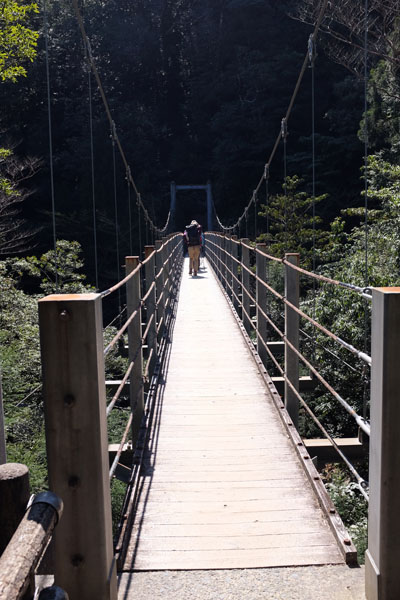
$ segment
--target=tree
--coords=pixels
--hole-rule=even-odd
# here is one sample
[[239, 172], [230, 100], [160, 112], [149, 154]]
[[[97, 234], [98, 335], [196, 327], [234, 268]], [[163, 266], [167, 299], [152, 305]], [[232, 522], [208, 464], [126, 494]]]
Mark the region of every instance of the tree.
[[258, 239], [266, 242], [271, 253], [278, 257], [283, 256], [285, 252], [299, 252], [303, 263], [307, 268], [312, 265], [313, 241], [318, 249], [326, 239], [326, 234], [320, 230], [321, 218], [312, 214], [312, 205], [320, 202], [327, 198], [326, 194], [317, 197], [313, 200], [306, 192], [297, 190], [303, 182], [298, 176], [286, 177], [286, 182], [283, 186], [283, 193], [271, 196], [268, 205], [262, 203], [259, 215], [269, 220], [269, 231], [260, 235]]
[[[31, 247], [34, 232], [25, 230], [23, 220], [17, 218], [23, 201], [29, 196], [31, 192], [19, 189], [21, 182], [31, 177], [36, 171], [40, 162], [36, 159], [17, 160], [10, 148], [0, 148], [0, 255], [16, 254]], [[29, 61], [33, 61], [36, 55], [38, 32], [31, 29], [26, 24], [31, 14], [38, 12], [38, 5], [33, 2], [23, 4], [13, 0], [3, 0], [0, 4], [0, 79], [4, 82], [10, 81], [15, 83], [19, 77], [26, 76], [26, 70], [22, 63]]]
[[26, 76], [26, 70], [22, 63], [28, 61], [32, 62], [36, 55], [38, 32], [33, 30], [27, 26], [27, 21], [33, 13], [38, 13], [38, 5], [34, 2], [24, 3], [14, 0], [2, 0], [0, 4], [0, 77], [2, 81], [9, 81], [16, 82], [20, 76]]
[[[329, 55], [336, 61], [354, 73], [359, 77], [363, 77], [364, 63], [364, 46], [365, 20], [363, 12], [363, 4], [358, 0], [341, 0], [334, 2], [329, 2], [320, 30], [322, 35], [322, 42]], [[398, 22], [400, 15], [400, 9], [398, 0], [369, 0], [368, 7], [368, 50], [370, 57], [383, 58], [400, 67], [400, 38], [398, 32]], [[300, 0], [291, 15], [305, 23], [311, 24], [315, 23], [321, 8], [321, 0]]]
[[30, 196], [32, 192], [21, 188], [22, 183], [34, 175], [39, 167], [40, 163], [39, 159], [29, 158], [23, 160], [17, 159], [10, 149], [0, 148], [0, 256], [18, 254], [31, 248], [36, 230], [26, 228], [26, 222], [22, 219], [18, 218], [21, 203]]

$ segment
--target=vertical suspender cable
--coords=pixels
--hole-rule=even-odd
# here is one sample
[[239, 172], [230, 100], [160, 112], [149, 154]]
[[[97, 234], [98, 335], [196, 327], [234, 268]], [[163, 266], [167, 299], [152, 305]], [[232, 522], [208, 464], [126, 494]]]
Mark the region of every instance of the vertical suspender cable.
[[94, 166], [94, 154], [93, 131], [93, 123], [92, 100], [91, 70], [89, 58], [87, 56], [88, 74], [88, 82], [89, 104], [89, 116], [90, 138], [91, 175], [92, 195], [93, 224], [94, 257], [95, 269], [95, 277], [96, 289], [99, 289], [98, 274], [98, 264], [97, 241], [96, 211], [95, 181]]
[[258, 211], [257, 206], [258, 200], [257, 193], [258, 192], [254, 191], [254, 239], [256, 243], [257, 241], [257, 209]]
[[245, 213], [245, 237], [248, 238], [248, 213], [246, 208]]
[[[315, 210], [315, 192], [316, 188], [315, 181], [315, 63], [316, 53], [315, 42], [312, 34], [309, 35], [308, 48], [311, 71], [311, 108], [312, 150], [312, 271], [315, 272], [316, 268], [316, 250], [315, 246], [316, 242], [315, 219], [316, 215]], [[312, 310], [313, 318], [315, 321], [316, 315], [316, 279], [313, 277], [313, 301]], [[313, 327], [312, 339], [313, 345], [313, 355], [315, 360], [315, 341], [316, 331]]]
[[367, 115], [368, 105], [367, 95], [368, 91], [368, 0], [365, 0], [365, 21], [364, 44], [364, 165], [365, 187], [364, 191], [365, 195], [365, 201], [364, 205], [365, 213], [365, 270], [364, 283], [365, 287], [368, 287], [368, 279], [369, 281], [368, 272], [368, 113]]
[[127, 194], [128, 212], [128, 216], [129, 238], [129, 246], [130, 256], [134, 255], [133, 254], [132, 237], [132, 225], [131, 204], [130, 179], [130, 167], [128, 167], [126, 176], [127, 184]]
[[49, 57], [48, 46], [48, 24], [46, 0], [43, 0], [43, 12], [45, 39], [46, 69], [47, 93], [48, 122], [49, 144], [50, 177], [51, 194], [52, 216], [53, 242], [55, 258], [56, 285], [56, 289], [58, 292], [58, 262], [56, 238], [55, 198], [54, 187], [53, 151], [52, 138], [51, 96], [50, 91]]
[[[269, 165], [268, 162], [265, 166], [264, 172], [265, 186], [265, 191], [266, 213], [266, 217], [267, 221], [266, 224], [267, 244], [267, 248], [269, 248], [269, 241], [270, 243], [269, 234], [269, 180]], [[268, 263], [269, 265], [269, 260]]]
[[[114, 202], [115, 231], [116, 252], [117, 270], [117, 281], [120, 281], [120, 265], [119, 242], [118, 215], [117, 189], [116, 172], [115, 138], [116, 132], [114, 123], [113, 121], [111, 132], [112, 146], [113, 168], [113, 180]], [[118, 291], [119, 313], [121, 313], [121, 300], [120, 287]]]
[[281, 124], [281, 130], [283, 142], [283, 152], [284, 174], [284, 194], [285, 198], [284, 203], [284, 249], [286, 253], [288, 251], [287, 242], [287, 213], [288, 215], [287, 206], [287, 144], [287, 122], [286, 118], [283, 118]]
[[[267, 220], [266, 225], [266, 239], [267, 249], [269, 253], [269, 203], [269, 162], [265, 166], [263, 175], [265, 180], [265, 195], [266, 217]], [[270, 283], [270, 262], [268, 259], [266, 262], [266, 274], [267, 282]], [[269, 314], [269, 293], [267, 289], [266, 298], [266, 313]], [[267, 339], [269, 334], [268, 332], [269, 326], [267, 321], [266, 327], [266, 331]]]
[[142, 243], [141, 224], [141, 206], [139, 196], [137, 200], [138, 212], [138, 225], [139, 245], [139, 251], [138, 253], [140, 254], [142, 247]]
[[[364, 62], [364, 190], [365, 236], [365, 263], [364, 284], [367, 288], [369, 284], [368, 265], [368, 179], [368, 100], [367, 96], [368, 92], [368, 51], [369, 5], [368, 0], [365, 0], [364, 9]], [[367, 303], [365, 300], [364, 309], [364, 352], [367, 352], [368, 311]], [[367, 379], [365, 376], [364, 381], [363, 408], [363, 418], [367, 419]]]

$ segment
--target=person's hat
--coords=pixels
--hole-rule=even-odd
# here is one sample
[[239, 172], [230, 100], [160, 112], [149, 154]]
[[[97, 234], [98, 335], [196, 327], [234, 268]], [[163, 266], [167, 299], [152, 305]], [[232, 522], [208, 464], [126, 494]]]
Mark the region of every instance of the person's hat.
[[189, 224], [192, 225], [198, 225], [198, 222], [195, 220], [191, 220], [193, 221]]

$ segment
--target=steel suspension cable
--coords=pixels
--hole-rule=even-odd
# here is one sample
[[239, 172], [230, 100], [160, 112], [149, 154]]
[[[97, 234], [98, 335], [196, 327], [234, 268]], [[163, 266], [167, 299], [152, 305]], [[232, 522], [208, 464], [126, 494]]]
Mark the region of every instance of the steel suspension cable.
[[[316, 241], [315, 220], [316, 216], [315, 209], [315, 191], [316, 187], [315, 182], [315, 64], [316, 52], [315, 45], [312, 34], [309, 36], [309, 59], [311, 70], [311, 113], [312, 147], [312, 269], [314, 273], [316, 269]], [[312, 290], [313, 304], [312, 311], [314, 320], [316, 317], [316, 279], [313, 277]], [[315, 328], [313, 328], [313, 356], [315, 360]]]
[[[116, 178], [116, 167], [115, 144], [115, 128], [114, 123], [111, 131], [112, 147], [113, 178], [114, 205], [115, 231], [116, 248], [117, 274], [117, 281], [121, 280], [120, 279], [120, 265], [119, 242], [118, 213], [117, 185]], [[119, 311], [121, 311], [121, 301], [120, 290], [118, 290], [119, 306]]]
[[254, 193], [254, 237], [255, 243], [257, 240], [257, 221], [258, 213], [257, 215], [258, 207], [258, 198], [256, 193]]
[[[115, 127], [114, 121], [112, 117], [108, 102], [104, 91], [100, 77], [92, 54], [90, 42], [85, 29], [83, 20], [80, 9], [78, 4], [78, 0], [72, 0], [72, 2], [84, 44], [87, 49], [87, 52], [92, 70], [95, 77], [107, 116], [111, 128]], [[128, 172], [129, 165], [119, 137], [115, 130], [115, 141], [122, 159], [126, 172], [129, 173], [129, 178], [132, 186], [141, 205], [145, 219], [152, 223], [157, 232], [162, 233], [166, 231], [169, 225], [170, 213], [168, 213], [167, 221], [162, 229], [156, 227], [149, 216], [148, 212], [141, 199], [140, 194], [130, 170]]]
[[287, 122], [285, 118], [281, 121], [281, 128], [283, 143], [283, 156], [284, 178], [284, 233], [284, 248], [286, 253], [288, 248], [287, 239], [287, 227], [288, 215], [287, 206], [288, 202], [287, 185], [287, 137], [288, 133], [287, 128]]
[[[368, 0], [365, 0], [364, 11], [365, 11], [364, 20], [364, 193], [365, 233], [365, 265], [364, 284], [367, 288], [369, 283], [368, 266], [368, 246], [369, 242], [368, 235], [368, 152], [369, 148], [368, 137], [368, 36], [369, 20], [368, 16], [369, 4]], [[367, 347], [367, 340], [368, 321], [367, 306], [364, 302], [364, 350], [366, 353]], [[363, 415], [366, 419], [367, 411], [367, 379], [364, 377], [363, 408]]]
[[128, 173], [127, 174], [126, 178], [127, 182], [127, 196], [128, 210], [129, 232], [129, 242], [130, 254], [132, 257], [133, 253], [132, 234], [132, 219], [131, 200], [130, 181]]
[[[287, 124], [303, 78], [309, 60], [308, 55], [308, 47], [299, 75], [287, 110], [284, 118]], [[315, 41], [328, 5], [329, 0], [323, 0], [323, 2], [312, 34], [314, 42]], [[273, 160], [282, 137], [282, 130], [280, 130], [275, 142], [267, 163], [270, 166]], [[222, 229], [225, 230], [230, 231], [234, 229], [243, 217], [244, 211], [234, 226], [224, 226], [219, 220], [217, 215], [218, 220]], [[258, 192], [264, 180], [264, 173], [260, 179], [255, 189], [256, 194]], [[250, 201], [248, 206], [252, 206], [253, 198]]]
[[51, 101], [50, 80], [49, 59], [48, 40], [49, 36], [48, 29], [48, 17], [46, 0], [43, 0], [43, 12], [45, 48], [45, 52], [46, 58], [45, 62], [46, 66], [47, 101], [48, 121], [49, 149], [50, 177], [51, 198], [52, 216], [53, 243], [55, 259], [55, 265], [56, 291], [58, 291], [58, 261], [56, 235], [55, 197], [54, 182], [54, 170], [52, 132], [52, 120]]
[[90, 148], [91, 170], [92, 201], [93, 221], [93, 232], [94, 252], [95, 274], [96, 289], [99, 289], [98, 272], [98, 264], [97, 241], [96, 212], [95, 178], [94, 163], [94, 153], [93, 130], [92, 96], [91, 73], [89, 60], [87, 56], [88, 72], [88, 85], [89, 107]]
[[137, 202], [138, 212], [138, 229], [139, 245], [140, 251], [142, 248], [142, 241], [141, 222], [141, 207], [140, 202]]

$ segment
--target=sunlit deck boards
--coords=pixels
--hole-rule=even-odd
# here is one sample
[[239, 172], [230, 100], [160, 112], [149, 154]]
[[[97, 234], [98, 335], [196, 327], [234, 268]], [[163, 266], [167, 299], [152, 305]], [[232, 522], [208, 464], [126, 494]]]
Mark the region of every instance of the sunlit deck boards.
[[195, 279], [189, 278], [185, 266], [165, 390], [160, 408], [160, 427], [151, 443], [153, 452], [143, 484], [139, 507], [124, 570], [155, 570], [245, 568], [343, 563], [342, 556], [307, 481], [306, 477], [231, 312], [209, 268]]

